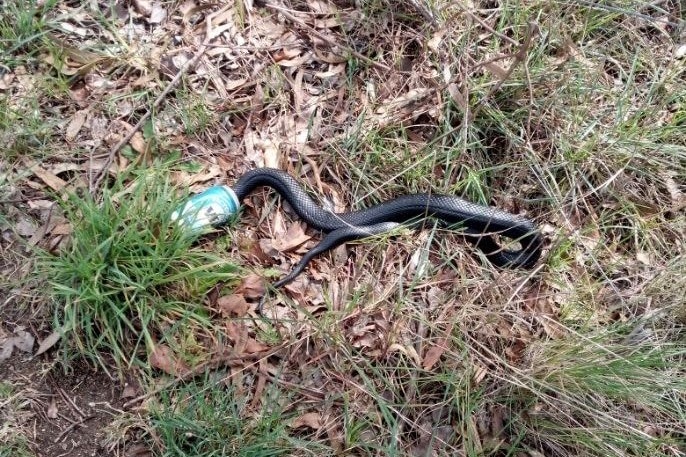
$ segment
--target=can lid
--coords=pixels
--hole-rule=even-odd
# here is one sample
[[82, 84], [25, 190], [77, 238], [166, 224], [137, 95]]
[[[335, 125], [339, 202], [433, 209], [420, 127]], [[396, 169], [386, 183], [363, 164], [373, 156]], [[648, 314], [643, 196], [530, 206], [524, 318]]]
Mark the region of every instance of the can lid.
[[237, 213], [239, 208], [240, 208], [240, 202], [235, 192], [231, 187], [224, 185], [225, 186], [221, 186], [229, 195], [231, 199], [232, 206], [231, 210], [232, 214], [233, 214]]

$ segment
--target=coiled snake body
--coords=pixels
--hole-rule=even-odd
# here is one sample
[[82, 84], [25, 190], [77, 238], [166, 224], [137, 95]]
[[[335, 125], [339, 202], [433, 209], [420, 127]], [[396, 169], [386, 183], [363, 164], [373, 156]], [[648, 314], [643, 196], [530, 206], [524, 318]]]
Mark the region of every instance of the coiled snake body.
[[[257, 187], [266, 186], [273, 188], [287, 201], [300, 218], [310, 226], [327, 234], [319, 244], [306, 253], [291, 273], [272, 286], [279, 287], [293, 280], [313, 257], [346, 242], [389, 231], [401, 225], [416, 226], [428, 218], [435, 219], [444, 227], [461, 226], [463, 235], [486, 255], [490, 262], [499, 267], [515, 267], [532, 268], [540, 257], [542, 242], [539, 232], [531, 221], [495, 208], [473, 203], [455, 196], [435, 194], [416, 194], [404, 195], [362, 210], [343, 213], [334, 213], [326, 210], [314, 202], [301, 185], [291, 176], [281, 170], [266, 168], [261, 168], [245, 172], [232, 188], [240, 202]], [[521, 248], [513, 251], [502, 248], [493, 238], [493, 233], [519, 242]]]

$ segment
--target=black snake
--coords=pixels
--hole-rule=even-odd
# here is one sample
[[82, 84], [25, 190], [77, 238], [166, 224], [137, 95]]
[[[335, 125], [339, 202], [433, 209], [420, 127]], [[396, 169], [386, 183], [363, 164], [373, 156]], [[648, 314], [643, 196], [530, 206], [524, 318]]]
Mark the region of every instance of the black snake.
[[[306, 253], [290, 274], [272, 285], [277, 288], [291, 281], [300, 274], [312, 258], [345, 242], [387, 232], [401, 225], [420, 226], [422, 221], [428, 218], [435, 219], [443, 227], [459, 226], [463, 235], [486, 255], [490, 262], [499, 267], [514, 267], [533, 268], [541, 255], [542, 237], [531, 221], [495, 208], [473, 203], [455, 196], [427, 193], [403, 195], [396, 198], [362, 210], [343, 213], [333, 213], [316, 204], [304, 189], [292, 176], [278, 169], [260, 168], [247, 172], [239, 178], [233, 189], [240, 202], [259, 186], [271, 187], [286, 199], [297, 215], [311, 227], [326, 233], [322, 241]], [[506, 250], [493, 239], [494, 234], [509, 238], [519, 243], [520, 250]], [[261, 303], [257, 311], [261, 311]]]

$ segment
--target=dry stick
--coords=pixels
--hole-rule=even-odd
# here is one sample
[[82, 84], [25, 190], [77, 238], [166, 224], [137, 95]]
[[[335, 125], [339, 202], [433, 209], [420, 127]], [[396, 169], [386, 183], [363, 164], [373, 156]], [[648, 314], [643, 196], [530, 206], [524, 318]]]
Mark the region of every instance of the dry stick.
[[85, 417], [80, 420], [81, 421], [75, 422], [74, 422], [67, 427], [60, 433], [58, 437], [55, 438], [53, 442], [56, 443], [60, 442], [65, 436], [65, 435], [78, 426], [84, 426], [84, 423], [89, 420], [93, 419], [96, 415], [90, 415], [92, 416]]
[[196, 53], [191, 60], [187, 61], [164, 90], [154, 101], [151, 109], [147, 110], [146, 112], [136, 124], [110, 151], [103, 167], [97, 174], [95, 179], [91, 187], [91, 192], [96, 191], [101, 184], [118, 151], [126, 144], [130, 141], [134, 134], [138, 131], [151, 115], [153, 111], [159, 106], [169, 93], [173, 89], [177, 86], [182, 77], [191, 67], [195, 65], [207, 50], [211, 36], [211, 19], [212, 15], [209, 15], [206, 20], [206, 35], [205, 39]]
[[350, 53], [354, 56], [385, 72], [391, 71], [391, 68], [373, 60], [349, 47], [342, 46], [333, 39], [321, 33], [307, 24], [299, 18], [293, 15], [286, 9], [270, 3], [265, 3], [264, 6], [280, 13], [287, 19], [299, 25], [307, 30], [312, 35], [327, 43], [331, 46], [339, 46]]
[[76, 404], [62, 388], [58, 388], [58, 391], [65, 402], [73, 408], [77, 413], [80, 417], [80, 419], [83, 419], [86, 415]]

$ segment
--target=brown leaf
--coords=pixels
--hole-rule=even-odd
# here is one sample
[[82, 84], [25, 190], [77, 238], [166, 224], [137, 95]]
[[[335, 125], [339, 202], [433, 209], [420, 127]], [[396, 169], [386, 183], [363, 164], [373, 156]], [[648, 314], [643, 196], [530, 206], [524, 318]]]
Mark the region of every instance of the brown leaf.
[[242, 295], [236, 294], [222, 296], [217, 300], [217, 304], [223, 316], [229, 316], [234, 315], [237, 317], [241, 317], [247, 314], [248, 311], [251, 306]]
[[50, 230], [50, 234], [55, 235], [67, 235], [71, 234], [72, 230], [72, 227], [70, 223], [61, 223], [56, 225]]
[[56, 191], [60, 191], [68, 184], [63, 180], [54, 174], [46, 170], [39, 165], [35, 162], [29, 159], [25, 159], [25, 164], [31, 171], [36, 176], [40, 179], [51, 188]]
[[272, 241], [272, 246], [276, 249], [282, 252], [287, 252], [299, 246], [310, 239], [310, 236], [306, 235], [301, 224], [295, 223], [289, 227], [287, 231], [283, 237]]
[[263, 352], [269, 349], [270, 347], [258, 341], [251, 338], [248, 338], [245, 345], [244, 349], [244, 353], [248, 354], [252, 354], [256, 353]]
[[151, 366], [171, 375], [179, 375], [188, 371], [188, 367], [180, 360], [178, 360], [172, 350], [167, 345], [156, 345], [149, 359]]
[[240, 321], [226, 321], [226, 333], [229, 338], [233, 343], [233, 352], [236, 354], [243, 354], [247, 345], [247, 341], [249, 340], [247, 327]]
[[53, 346], [60, 340], [61, 336], [61, 332], [58, 330], [54, 331], [40, 343], [39, 347], [35, 354], [35, 356], [42, 354], [48, 350]]
[[146, 142], [141, 132], [136, 132], [131, 139], [130, 142], [131, 147], [137, 152], [143, 154], [146, 150]]
[[502, 82], [508, 75], [508, 71], [504, 69], [500, 66], [493, 62], [486, 62], [483, 66], [497, 78]]
[[265, 291], [265, 287], [262, 278], [258, 275], [253, 273], [243, 278], [242, 282], [236, 290], [235, 293], [240, 294], [247, 298], [251, 299], [260, 298], [264, 295]]
[[307, 427], [312, 429], [317, 430], [321, 429], [322, 425], [322, 420], [319, 412], [310, 412], [302, 415], [293, 420], [293, 422], [289, 425], [293, 428]]
[[422, 365], [425, 370], [431, 370], [436, 363], [440, 360], [440, 358], [447, 349], [446, 344], [447, 341], [446, 338], [442, 338], [437, 344], [431, 346], [426, 352], [424, 356]]
[[258, 244], [262, 253], [268, 257], [275, 257], [278, 255], [279, 251], [275, 248], [271, 239], [265, 239], [267, 238], [258, 240]]
[[81, 110], [76, 112], [73, 116], [66, 129], [65, 136], [66, 141], [71, 143], [76, 138], [84, 123], [86, 119], [88, 111], [86, 110]]
[[58, 414], [58, 410], [55, 398], [53, 396], [48, 407], [46, 411], [46, 416], [51, 419], [53, 419], [57, 418]]
[[137, 390], [135, 386], [134, 386], [130, 383], [126, 383], [126, 384], [120, 396], [120, 398], [133, 398], [137, 396]]

